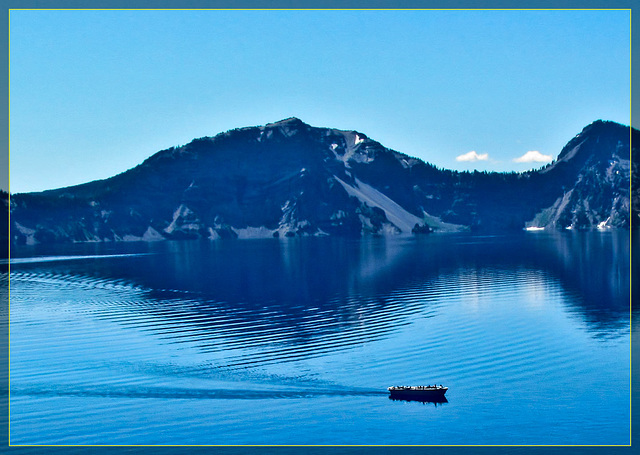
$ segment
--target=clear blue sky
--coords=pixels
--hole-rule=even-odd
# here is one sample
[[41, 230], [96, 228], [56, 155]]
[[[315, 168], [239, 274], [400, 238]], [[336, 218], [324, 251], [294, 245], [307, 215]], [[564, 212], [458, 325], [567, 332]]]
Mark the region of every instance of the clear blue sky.
[[[10, 183], [12, 192], [44, 190], [106, 178], [133, 167], [157, 151], [237, 127], [259, 125], [295, 116], [312, 125], [357, 130], [393, 149], [449, 169], [523, 170], [542, 166], [541, 162], [513, 162], [532, 150], [553, 158], [580, 129], [598, 118], [629, 124], [630, 108], [629, 11], [12, 11], [10, 17]], [[456, 161], [461, 156], [486, 158], [474, 161]]]

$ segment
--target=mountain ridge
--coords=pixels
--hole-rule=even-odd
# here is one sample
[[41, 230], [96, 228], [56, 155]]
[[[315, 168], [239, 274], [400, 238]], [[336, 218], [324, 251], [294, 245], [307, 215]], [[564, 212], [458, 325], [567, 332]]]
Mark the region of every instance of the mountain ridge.
[[272, 237], [304, 235], [376, 235], [421, 233], [433, 231], [471, 230], [489, 232], [529, 228], [593, 228], [630, 227], [630, 199], [637, 200], [637, 192], [630, 196], [631, 162], [629, 158], [629, 139], [639, 131], [613, 122], [598, 120], [587, 126], [564, 147], [555, 161], [540, 169], [523, 173], [463, 172], [440, 169], [419, 159], [388, 148], [361, 132], [311, 126], [292, 116], [270, 124], [233, 129], [216, 135], [195, 139], [184, 145], [159, 151], [135, 167], [109, 178], [58, 189], [11, 195], [11, 241], [15, 244], [52, 242], [154, 240], [193, 238]]

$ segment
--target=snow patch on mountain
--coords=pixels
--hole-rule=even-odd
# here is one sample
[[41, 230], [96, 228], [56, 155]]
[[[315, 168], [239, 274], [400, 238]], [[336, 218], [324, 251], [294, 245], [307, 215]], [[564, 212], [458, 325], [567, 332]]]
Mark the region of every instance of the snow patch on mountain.
[[358, 151], [352, 149], [348, 149], [345, 153], [341, 154], [337, 153], [335, 149], [334, 154], [337, 160], [342, 161], [347, 169], [350, 169], [349, 161], [354, 161], [358, 163], [369, 163], [373, 161], [373, 158], [369, 156], [366, 152]]

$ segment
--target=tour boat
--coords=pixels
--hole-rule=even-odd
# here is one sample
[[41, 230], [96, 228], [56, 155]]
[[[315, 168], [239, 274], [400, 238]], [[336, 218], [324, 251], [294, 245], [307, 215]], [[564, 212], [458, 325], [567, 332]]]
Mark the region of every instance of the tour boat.
[[425, 386], [399, 386], [387, 387], [391, 398], [423, 400], [436, 399], [443, 399], [448, 388], [441, 385], [429, 385]]

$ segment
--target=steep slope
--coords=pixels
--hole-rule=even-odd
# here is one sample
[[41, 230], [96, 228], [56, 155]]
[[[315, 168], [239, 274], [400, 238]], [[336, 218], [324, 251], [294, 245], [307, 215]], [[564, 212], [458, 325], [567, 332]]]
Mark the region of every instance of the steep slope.
[[358, 235], [362, 232], [402, 232], [400, 228], [389, 222], [382, 207], [361, 201], [344, 188], [358, 189], [358, 184], [349, 170], [352, 163], [365, 163], [373, 160], [374, 149], [387, 152], [383, 147], [354, 132], [313, 128], [294, 118], [264, 126], [238, 129], [209, 138], [197, 139], [183, 147], [169, 149], [157, 153], [135, 168], [112, 178], [73, 187], [31, 194], [17, 195], [12, 198], [12, 217], [18, 241], [30, 243], [44, 241], [156, 240], [166, 238], [228, 237], [337, 234], [342, 235]]
[[135, 168], [108, 179], [45, 192], [11, 195], [11, 238], [16, 243], [58, 242], [62, 241], [155, 240], [189, 238], [262, 237], [270, 236], [391, 234], [466, 229], [493, 231], [533, 227], [558, 227], [629, 226], [629, 128], [609, 122], [595, 122], [586, 128], [563, 149], [556, 162], [539, 171], [518, 174], [453, 172], [444, 170], [386, 148], [359, 132], [311, 127], [295, 117], [259, 127], [243, 128], [195, 140], [184, 146], [160, 151]]
[[611, 227], [628, 227], [630, 222], [630, 190], [631, 166], [630, 139], [634, 145], [633, 156], [637, 163], [639, 139], [638, 131], [612, 122], [597, 121], [588, 126], [564, 147], [556, 161], [537, 172], [545, 189], [544, 198], [548, 201], [555, 197], [552, 204], [537, 213], [534, 219], [526, 224], [530, 227], [587, 228], [596, 226], [600, 228]]

